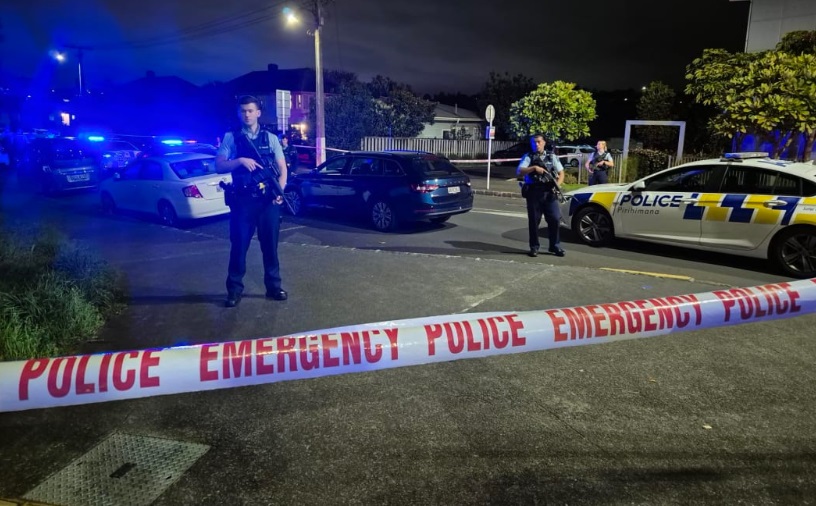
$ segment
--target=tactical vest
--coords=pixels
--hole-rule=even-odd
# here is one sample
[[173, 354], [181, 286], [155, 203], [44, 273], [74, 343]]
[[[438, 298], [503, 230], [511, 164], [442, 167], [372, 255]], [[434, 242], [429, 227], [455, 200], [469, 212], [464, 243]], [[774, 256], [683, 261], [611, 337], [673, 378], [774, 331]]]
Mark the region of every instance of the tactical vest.
[[[266, 164], [274, 166], [275, 162], [274, 155], [269, 138], [272, 133], [263, 126], [261, 126], [255, 139], [251, 141], [242, 130], [236, 130], [232, 132], [235, 145], [236, 153], [235, 158], [250, 158], [261, 164]], [[253, 185], [250, 173], [245, 167], [241, 166], [232, 171], [232, 176], [233, 184], [238, 188], [246, 188]], [[263, 159], [260, 159], [259, 154]]]
[[[544, 153], [532, 152], [527, 154], [530, 159], [530, 166], [539, 166], [544, 167], [551, 173], [554, 178], [558, 176], [554, 168], [554, 163], [552, 160], [552, 154]], [[538, 185], [544, 185], [545, 183], [538, 178], [537, 179], [533, 173], [530, 173], [525, 176], [525, 182], [529, 184]]]
[[607, 170], [607, 167], [597, 167], [597, 164], [603, 161], [608, 161], [607, 156], [610, 152], [606, 151], [601, 155], [596, 151], [593, 155], [593, 157], [590, 163], [591, 167], [595, 170]]

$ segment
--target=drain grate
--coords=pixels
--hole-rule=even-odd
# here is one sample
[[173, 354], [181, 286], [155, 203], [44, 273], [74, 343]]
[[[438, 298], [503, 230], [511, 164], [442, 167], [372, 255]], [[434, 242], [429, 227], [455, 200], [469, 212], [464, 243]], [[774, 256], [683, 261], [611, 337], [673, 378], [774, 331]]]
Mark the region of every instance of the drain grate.
[[208, 450], [209, 446], [166, 439], [113, 433], [88, 452], [26, 493], [23, 498], [64, 506], [139, 506], [151, 504]]

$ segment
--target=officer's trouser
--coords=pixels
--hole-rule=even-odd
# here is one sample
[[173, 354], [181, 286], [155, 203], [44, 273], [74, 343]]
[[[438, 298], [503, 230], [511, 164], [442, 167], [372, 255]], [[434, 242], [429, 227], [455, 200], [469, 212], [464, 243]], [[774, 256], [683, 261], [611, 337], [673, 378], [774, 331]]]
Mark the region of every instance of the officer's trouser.
[[230, 236], [231, 246], [226, 287], [228, 294], [241, 294], [244, 289], [243, 278], [246, 272], [246, 257], [252, 239], [257, 228], [263, 258], [264, 274], [264, 283], [267, 293], [281, 288], [281, 282], [278, 256], [277, 252], [280, 227], [280, 205], [275, 204], [270, 196], [251, 197], [247, 196], [239, 196], [230, 209]]
[[538, 251], [540, 247], [538, 232], [542, 216], [543, 215], [547, 224], [549, 239], [549, 249], [552, 250], [560, 247], [560, 210], [558, 201], [556, 197], [551, 191], [545, 190], [541, 187], [532, 186], [526, 199], [528, 220], [529, 249]]
[[608, 183], [608, 175], [607, 170], [596, 169], [591, 175], [588, 182], [589, 185], [604, 184]]

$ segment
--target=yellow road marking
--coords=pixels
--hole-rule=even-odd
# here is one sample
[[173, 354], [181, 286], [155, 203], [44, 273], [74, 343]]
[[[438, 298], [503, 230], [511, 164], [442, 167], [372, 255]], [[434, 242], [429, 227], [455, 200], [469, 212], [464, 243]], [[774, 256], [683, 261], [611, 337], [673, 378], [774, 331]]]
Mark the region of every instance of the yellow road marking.
[[623, 269], [607, 268], [602, 268], [599, 269], [602, 270], [630, 274], [644, 275], [654, 277], [690, 281], [694, 281], [694, 278], [689, 276], [669, 274], [663, 273], [659, 273], [644, 271], [639, 271]]

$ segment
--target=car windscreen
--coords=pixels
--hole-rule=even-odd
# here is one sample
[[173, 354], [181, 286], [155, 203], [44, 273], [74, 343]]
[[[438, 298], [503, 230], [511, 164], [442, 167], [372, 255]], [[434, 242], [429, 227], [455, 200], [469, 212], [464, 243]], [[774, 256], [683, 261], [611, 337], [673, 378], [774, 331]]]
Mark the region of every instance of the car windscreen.
[[435, 156], [423, 156], [412, 159], [412, 169], [421, 176], [426, 178], [431, 177], [443, 177], [453, 175], [457, 175], [461, 173], [451, 162], [446, 159]]
[[177, 162], [173, 162], [169, 164], [174, 173], [181, 179], [186, 179], [194, 177], [216, 174], [214, 158], [198, 158], [196, 159], [186, 160]]

